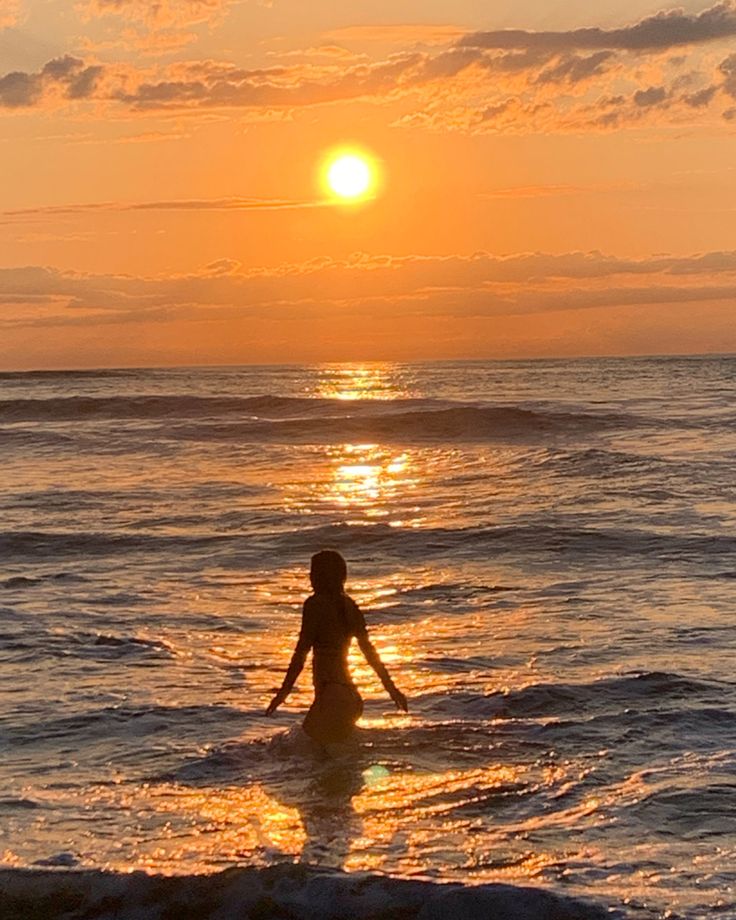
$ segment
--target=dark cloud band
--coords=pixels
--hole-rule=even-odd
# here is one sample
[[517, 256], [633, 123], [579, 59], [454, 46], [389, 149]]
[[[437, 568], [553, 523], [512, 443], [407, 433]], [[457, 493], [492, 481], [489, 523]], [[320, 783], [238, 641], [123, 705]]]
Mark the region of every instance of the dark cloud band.
[[514, 29], [476, 32], [461, 37], [458, 46], [497, 50], [530, 49], [556, 52], [599, 49], [637, 51], [665, 50], [670, 48], [725, 39], [736, 35], [736, 6], [731, 2], [722, 2], [698, 14], [689, 15], [680, 10], [664, 11], [645, 18], [632, 25], [616, 29], [604, 29], [597, 27], [582, 28], [566, 31], [531, 31]]

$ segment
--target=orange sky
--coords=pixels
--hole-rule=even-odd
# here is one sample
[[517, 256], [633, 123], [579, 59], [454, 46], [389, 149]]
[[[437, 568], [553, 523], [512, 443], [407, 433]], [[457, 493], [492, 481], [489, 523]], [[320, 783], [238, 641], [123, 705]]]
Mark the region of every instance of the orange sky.
[[[461, 0], [332, 3], [316, 0], [1, 0], [0, 25], [0, 368], [431, 358], [736, 351], [736, 2], [687, 3], [677, 10], [636, 0], [599, 5], [528, 0], [487, 5]], [[351, 207], [325, 198], [318, 172], [326, 152], [347, 142], [369, 149], [381, 163], [384, 181], [376, 199]]]

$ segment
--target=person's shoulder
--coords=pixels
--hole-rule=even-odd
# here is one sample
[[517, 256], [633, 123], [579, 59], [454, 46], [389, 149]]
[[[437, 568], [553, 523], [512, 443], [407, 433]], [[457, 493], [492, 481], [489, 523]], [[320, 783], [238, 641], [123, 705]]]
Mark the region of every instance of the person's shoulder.
[[365, 629], [365, 621], [363, 613], [353, 598], [348, 595], [345, 595], [347, 612], [352, 626], [357, 631]]

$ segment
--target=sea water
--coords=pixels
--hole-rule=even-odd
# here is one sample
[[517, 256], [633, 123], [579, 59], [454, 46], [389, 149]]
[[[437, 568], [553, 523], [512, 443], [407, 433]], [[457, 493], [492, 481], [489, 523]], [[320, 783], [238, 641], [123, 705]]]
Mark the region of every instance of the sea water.
[[[695, 357], [5, 373], [0, 378], [0, 853], [6, 867], [65, 866], [190, 873], [291, 861], [412, 878], [533, 885], [623, 908], [636, 917], [736, 917], [736, 357]], [[355, 648], [350, 661], [366, 705], [356, 744], [327, 759], [299, 737], [298, 724], [310, 701], [311, 677], [306, 669], [289, 701], [269, 720], [263, 712], [285, 669], [296, 638], [311, 553], [325, 547], [338, 548], [349, 561], [349, 591], [365, 612], [374, 643], [411, 704], [408, 716], [398, 713]]]

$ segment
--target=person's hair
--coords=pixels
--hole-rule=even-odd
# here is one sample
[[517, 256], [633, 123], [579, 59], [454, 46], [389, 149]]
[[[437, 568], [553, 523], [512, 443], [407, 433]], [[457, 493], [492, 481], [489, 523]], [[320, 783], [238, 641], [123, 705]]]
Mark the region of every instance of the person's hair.
[[311, 557], [310, 580], [315, 593], [342, 594], [347, 576], [347, 565], [342, 555], [334, 550], [322, 550]]

